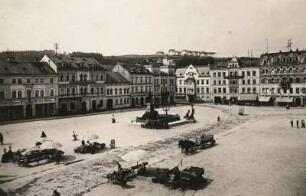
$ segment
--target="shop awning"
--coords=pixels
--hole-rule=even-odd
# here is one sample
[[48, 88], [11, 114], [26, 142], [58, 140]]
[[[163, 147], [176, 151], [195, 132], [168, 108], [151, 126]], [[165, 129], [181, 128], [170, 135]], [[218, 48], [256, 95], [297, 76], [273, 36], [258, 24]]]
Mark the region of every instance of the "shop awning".
[[277, 102], [288, 103], [289, 103], [293, 102], [293, 98], [285, 97], [276, 97], [275, 101]]
[[240, 101], [256, 101], [257, 99], [257, 94], [241, 94], [238, 99]]
[[269, 96], [263, 96], [259, 97], [259, 102], [269, 102], [271, 97]]

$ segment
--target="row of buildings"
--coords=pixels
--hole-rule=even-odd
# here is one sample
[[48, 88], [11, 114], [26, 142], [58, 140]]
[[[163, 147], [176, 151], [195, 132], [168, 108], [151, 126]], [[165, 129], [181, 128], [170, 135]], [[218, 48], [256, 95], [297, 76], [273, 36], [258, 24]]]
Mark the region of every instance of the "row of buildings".
[[189, 101], [204, 101], [218, 103], [230, 103], [272, 105], [291, 105], [304, 106], [306, 103], [306, 51], [297, 51], [282, 52], [262, 54], [260, 58], [237, 58], [235, 57], [225, 61], [220, 61], [210, 66], [193, 66], [191, 65], [187, 68], [176, 69], [177, 83], [177, 99]]
[[172, 63], [158, 64], [144, 66], [135, 64], [137, 65], [118, 64], [114, 66], [101, 65], [98, 61], [93, 58], [87, 58], [75, 57], [62, 54], [50, 55], [45, 55], [39, 62], [17, 62], [11, 57], [4, 61], [0, 61], [0, 119], [4, 120], [46, 116], [58, 114], [69, 114], [83, 112], [106, 110], [121, 108], [145, 106], [150, 92], [153, 96], [154, 101], [158, 106], [164, 102], [174, 103], [174, 99], [176, 86], [175, 68]]
[[268, 105], [293, 105], [304, 106], [306, 102], [306, 51], [297, 51], [267, 53], [258, 58], [232, 58], [218, 61], [211, 65], [196, 66], [190, 65], [185, 68], [176, 68], [174, 60], [165, 59], [157, 62], [144, 65], [132, 64], [102, 65], [93, 58], [83, 58], [60, 54], [50, 55], [45, 55], [41, 60], [33, 62], [18, 62], [11, 58], [6, 61], [0, 61], [0, 119], [4, 120], [63, 114], [116, 109], [118, 108], [137, 107], [145, 105], [150, 93], [156, 105], [162, 105], [166, 102], [172, 104], [176, 102], [194, 102], [199, 101], [219, 103], [261, 104]]

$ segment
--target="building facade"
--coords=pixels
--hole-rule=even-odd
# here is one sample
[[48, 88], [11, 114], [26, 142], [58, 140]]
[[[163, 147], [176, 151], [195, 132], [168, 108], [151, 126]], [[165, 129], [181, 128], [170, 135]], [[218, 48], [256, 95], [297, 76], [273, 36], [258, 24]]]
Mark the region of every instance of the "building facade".
[[181, 68], [176, 70], [176, 85], [177, 83], [176, 99], [179, 101], [189, 101], [187, 102], [202, 101], [209, 102], [211, 101], [210, 90], [210, 68], [207, 66], [198, 66], [196, 67], [192, 65], [189, 65], [187, 69], [185, 68]]
[[130, 81], [130, 85], [131, 105], [132, 107], [139, 106], [145, 106], [146, 101], [148, 98], [149, 93], [152, 92], [153, 88], [153, 77], [154, 79], [153, 73], [146, 69], [144, 66], [140, 65], [134, 65], [120, 64], [118, 63], [111, 71], [119, 73], [129, 81]]
[[120, 74], [118, 72], [114, 72], [108, 71], [110, 72], [106, 72], [106, 109], [111, 109], [126, 108], [131, 106], [130, 97], [130, 82]]
[[58, 75], [59, 83], [59, 110], [60, 114], [65, 114], [81, 112], [96, 111], [102, 110], [106, 108], [105, 97], [105, 87], [106, 71], [102, 65], [97, 61], [93, 58], [87, 58], [75, 57], [67, 55], [59, 54], [54, 55], [46, 55], [42, 58], [41, 62], [46, 62], [55, 70]]
[[260, 81], [261, 79], [260, 90], [261, 95], [260, 102], [272, 105], [290, 105], [305, 106], [306, 102], [306, 51], [297, 51], [283, 52], [262, 54], [260, 58], [261, 62], [260, 63]]
[[0, 119], [1, 121], [25, 118], [48, 116], [57, 114], [58, 102], [58, 78], [56, 72], [52, 69], [51, 69], [47, 63], [35, 62], [16, 62], [12, 57], [7, 61], [0, 61]]

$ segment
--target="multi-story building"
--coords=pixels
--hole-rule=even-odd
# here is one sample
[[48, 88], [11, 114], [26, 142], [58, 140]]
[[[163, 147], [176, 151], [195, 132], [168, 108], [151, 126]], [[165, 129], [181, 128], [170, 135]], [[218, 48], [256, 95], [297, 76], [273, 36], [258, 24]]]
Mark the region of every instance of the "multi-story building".
[[162, 62], [164, 63], [151, 64], [147, 65], [144, 66], [153, 74], [153, 83], [152, 94], [154, 102], [155, 105], [159, 105], [163, 104], [163, 100], [166, 100], [166, 96], [167, 98], [167, 103], [174, 104], [174, 100], [176, 88], [175, 62], [166, 60]]
[[261, 94], [260, 101], [263, 103], [268, 103], [276, 105], [289, 105], [291, 104], [301, 106], [305, 106], [306, 100], [306, 51], [297, 51], [270, 53], [262, 54], [260, 58], [260, 73], [261, 85], [260, 83]]
[[254, 103], [254, 104], [258, 101], [259, 87], [259, 70], [258, 65], [259, 61], [255, 58], [243, 58], [239, 59], [235, 57], [228, 61], [221, 61], [212, 66], [211, 73], [211, 82], [212, 100], [216, 103]]
[[119, 73], [118, 72], [114, 72], [108, 71], [110, 72], [106, 72], [106, 108], [109, 109], [125, 108], [130, 107], [131, 103], [130, 102], [130, 82]]
[[260, 84], [259, 59], [254, 58], [250, 58], [248, 59], [243, 59], [241, 63], [239, 75], [243, 76], [242, 77], [239, 82], [239, 97], [238, 99], [240, 103], [250, 103], [257, 104], [259, 99], [260, 91]]
[[128, 80], [130, 81], [131, 91], [130, 89], [131, 101], [131, 105], [132, 107], [137, 106], [144, 106], [148, 97], [149, 93], [152, 92], [153, 86], [153, 73], [151, 72], [143, 66], [141, 65], [136, 65], [120, 64], [118, 63], [112, 70], [113, 72], [117, 72], [119, 73]]
[[58, 78], [55, 71], [49, 67], [48, 63], [36, 62], [16, 62], [13, 58], [9, 58], [8, 61], [0, 61], [0, 120], [8, 120], [15, 119], [36, 117], [54, 115], [57, 113]]
[[93, 111], [105, 109], [106, 106], [105, 101], [105, 84], [106, 72], [102, 65], [97, 61], [93, 58], [87, 58], [75, 57], [67, 55], [61, 54], [54, 55], [45, 55], [41, 60], [42, 62], [46, 62], [55, 70], [58, 75], [59, 81], [59, 110], [61, 114], [70, 113]]
[[179, 101], [186, 101], [190, 102], [197, 101], [202, 101], [209, 102], [211, 101], [210, 94], [210, 68], [207, 66], [198, 66], [196, 67], [192, 65], [189, 65], [188, 68], [181, 68], [176, 70], [176, 79], [177, 89], [176, 99]]

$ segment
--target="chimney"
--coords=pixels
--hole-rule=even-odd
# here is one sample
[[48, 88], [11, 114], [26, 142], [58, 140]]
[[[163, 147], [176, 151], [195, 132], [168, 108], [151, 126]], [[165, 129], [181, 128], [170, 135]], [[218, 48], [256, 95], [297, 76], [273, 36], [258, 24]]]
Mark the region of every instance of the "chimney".
[[14, 60], [16, 59], [12, 56], [8, 56], [10, 57], [7, 57], [7, 61], [12, 62], [16, 61]]

